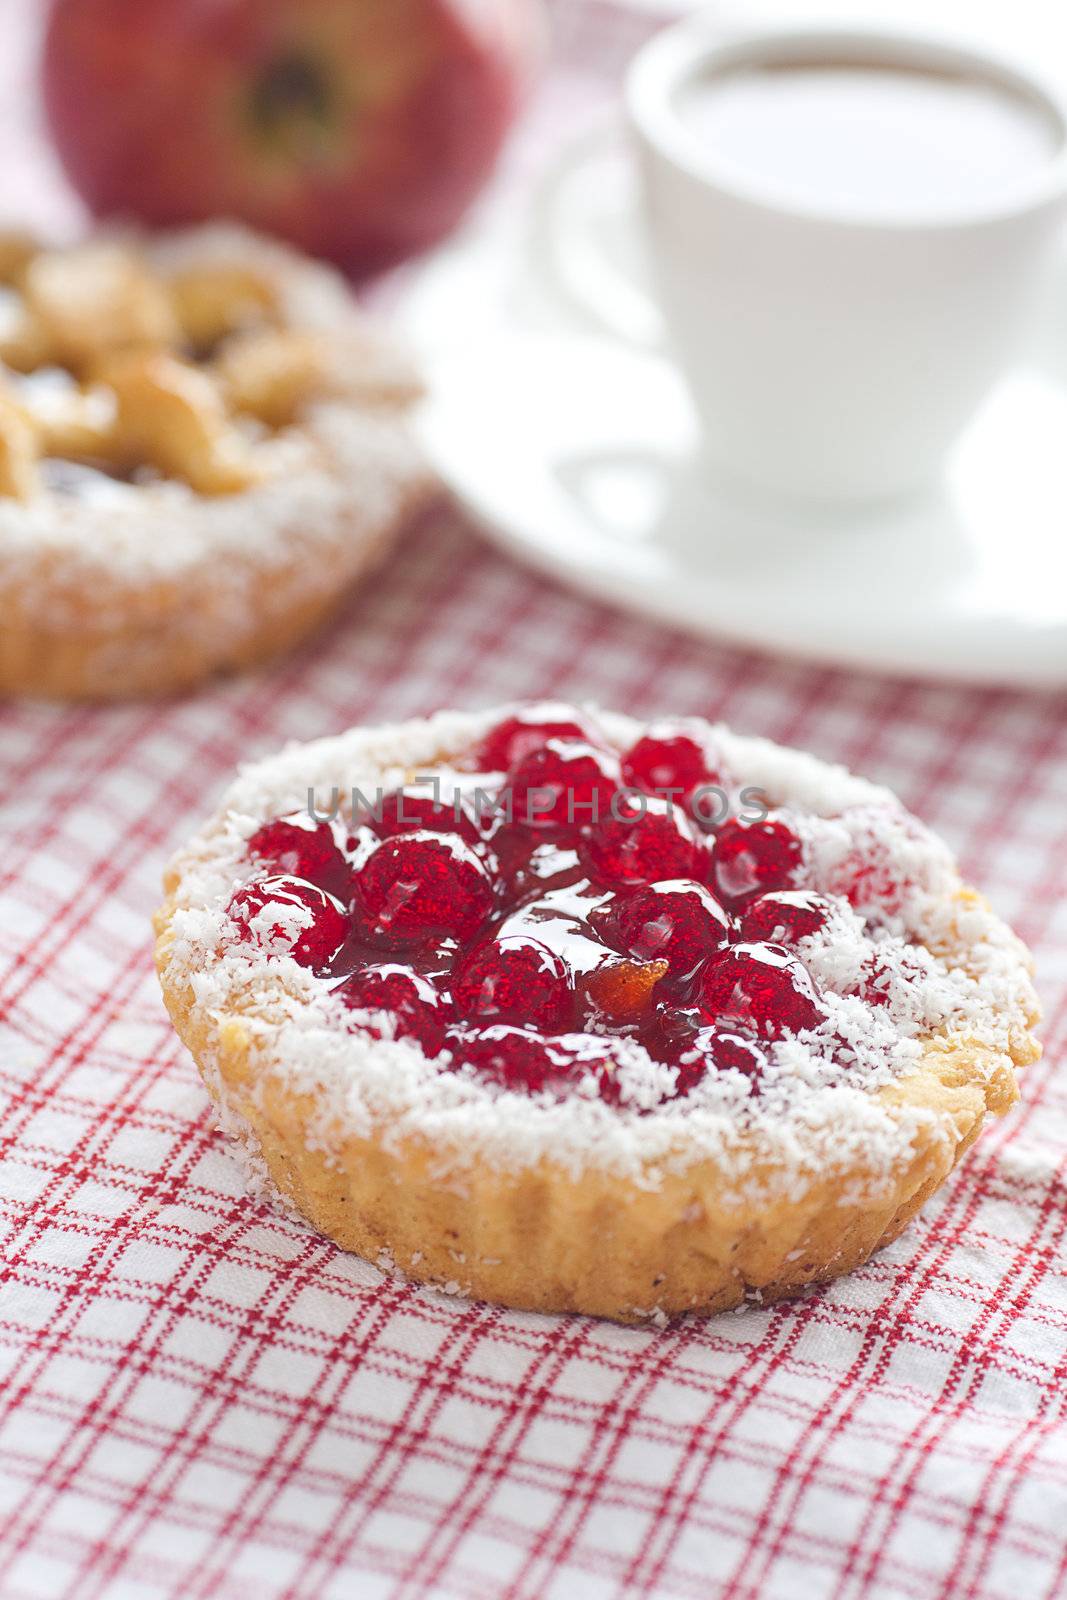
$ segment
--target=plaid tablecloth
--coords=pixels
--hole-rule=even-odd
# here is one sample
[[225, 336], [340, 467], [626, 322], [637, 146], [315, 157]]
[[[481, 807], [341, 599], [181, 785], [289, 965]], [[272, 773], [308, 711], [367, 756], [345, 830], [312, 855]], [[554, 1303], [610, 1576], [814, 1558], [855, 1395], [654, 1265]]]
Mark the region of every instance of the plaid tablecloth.
[[[276, 669], [168, 707], [84, 710], [0, 708], [0, 1590], [1, 1600], [270, 1600], [665, 1596], [759, 1600], [1048, 1600], [1067, 1592], [1067, 1170], [1067, 1095], [1057, 1074], [1067, 1031], [1067, 698], [961, 691], [802, 669], [698, 643], [577, 599], [496, 557], [450, 514], [434, 513], [326, 637]], [[419, 1290], [379, 1273], [245, 1197], [190, 1061], [171, 1035], [151, 973], [149, 927], [163, 861], [212, 805], [236, 760], [355, 722], [529, 695], [584, 696], [636, 711], [694, 711], [809, 748], [890, 784], [959, 849], [965, 868], [1037, 950], [1048, 1055], [1027, 1075], [1022, 1108], [987, 1134], [954, 1180], [898, 1243], [849, 1279], [796, 1303], [653, 1331], [509, 1313]], [[61, 220], [70, 214], [6, 94], [3, 196]], [[563, 43], [608, 61], [606, 7], [571, 8]], [[531, 126], [583, 101], [573, 58]], [[19, 72], [16, 0], [5, 0], [9, 75]]]

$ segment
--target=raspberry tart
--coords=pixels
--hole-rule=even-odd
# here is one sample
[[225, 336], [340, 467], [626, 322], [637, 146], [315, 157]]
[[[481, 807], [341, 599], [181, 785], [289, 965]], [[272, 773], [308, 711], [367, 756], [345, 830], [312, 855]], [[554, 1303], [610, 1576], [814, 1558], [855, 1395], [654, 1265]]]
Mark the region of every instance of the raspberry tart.
[[209, 824], [171, 866], [158, 922], [157, 965], [170, 1014], [255, 1178], [339, 1244], [419, 1279], [507, 1305], [637, 1320], [779, 1297], [848, 1271], [897, 1235], [976, 1138], [986, 1118], [1013, 1105], [1017, 1071], [1035, 1058], [1037, 1008], [1024, 947], [960, 879], [946, 849], [888, 793], [811, 757], [695, 720], [641, 725], [622, 715], [539, 705], [361, 730], [291, 749], [243, 773]]
[[249, 666], [296, 644], [333, 609], [351, 584], [380, 560], [428, 485], [403, 425], [403, 413], [419, 390], [407, 361], [370, 330], [338, 274], [279, 245], [228, 224], [157, 236], [105, 234], [70, 249], [50, 249], [14, 235], [0, 236], [0, 692], [97, 699], [166, 693], [186, 688], [220, 671]]

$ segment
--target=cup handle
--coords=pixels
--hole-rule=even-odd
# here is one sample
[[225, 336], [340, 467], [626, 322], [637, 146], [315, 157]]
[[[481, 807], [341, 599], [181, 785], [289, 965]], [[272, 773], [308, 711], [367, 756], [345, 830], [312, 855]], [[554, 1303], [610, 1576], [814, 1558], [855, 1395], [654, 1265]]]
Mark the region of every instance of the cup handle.
[[[596, 230], [597, 209], [588, 205], [598, 167], [603, 177], [606, 156], [625, 146], [626, 133], [619, 113], [607, 117], [566, 148], [549, 167], [535, 196], [531, 219], [531, 259], [538, 281], [591, 332], [645, 351], [661, 351], [664, 343], [663, 319], [651, 291], [641, 283], [639, 269], [629, 271], [613, 256], [608, 239]], [[638, 236], [633, 242], [636, 254], [643, 242]]]
[[[607, 241], [595, 233], [596, 204], [582, 206], [584, 180], [586, 202], [595, 195], [590, 181], [599, 163], [603, 176], [605, 155], [630, 148], [622, 109], [606, 114], [602, 121], [566, 147], [549, 167], [533, 203], [531, 258], [538, 281], [591, 332], [623, 342], [646, 353], [662, 353], [669, 345], [664, 321], [649, 283], [651, 274], [628, 270], [612, 257]], [[672, 0], [653, 0], [649, 9], [672, 16], [699, 8], [701, 25], [721, 41], [774, 27], [780, 20], [780, 0], [686, 0], [681, 8]], [[630, 208], [634, 218], [634, 255], [644, 250], [634, 161], [628, 178], [634, 191]], [[593, 226], [582, 212], [593, 212]]]

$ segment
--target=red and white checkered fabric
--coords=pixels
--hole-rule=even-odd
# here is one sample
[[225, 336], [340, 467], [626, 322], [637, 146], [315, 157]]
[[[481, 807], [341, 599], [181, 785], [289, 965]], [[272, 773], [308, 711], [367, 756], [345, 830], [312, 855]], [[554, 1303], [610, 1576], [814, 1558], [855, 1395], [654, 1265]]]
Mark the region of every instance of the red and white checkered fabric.
[[[912, 685], [793, 667], [695, 642], [568, 595], [499, 558], [447, 514], [433, 515], [324, 639], [272, 671], [160, 709], [0, 708], [0, 1593], [1, 1600], [320, 1600], [462, 1596], [469, 1600], [735, 1596], [750, 1600], [1050, 1600], [1067, 1592], [1067, 1094], [1056, 1075], [1067, 1032], [1067, 700]], [[1022, 1108], [987, 1134], [945, 1191], [891, 1249], [845, 1281], [796, 1303], [653, 1332], [499, 1311], [403, 1285], [247, 1199], [191, 1063], [172, 1037], [151, 972], [149, 925], [163, 861], [213, 804], [235, 761], [350, 724], [527, 695], [592, 697], [630, 710], [699, 712], [842, 760], [894, 788], [958, 848], [965, 868], [1036, 949], [1048, 1017], [1045, 1060], [1028, 1073]], [[612, 60], [603, 5], [567, 13], [568, 44]], [[575, 70], [555, 80], [555, 104], [582, 105]], [[5, 126], [4, 186], [19, 182], [14, 126]]]

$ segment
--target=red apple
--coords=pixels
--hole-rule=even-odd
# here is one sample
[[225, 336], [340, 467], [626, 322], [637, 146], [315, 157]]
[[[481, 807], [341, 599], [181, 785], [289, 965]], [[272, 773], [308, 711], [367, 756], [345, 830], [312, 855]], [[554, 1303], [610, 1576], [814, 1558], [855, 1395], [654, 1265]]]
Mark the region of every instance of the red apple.
[[131, 214], [157, 225], [234, 215], [363, 276], [429, 246], [452, 228], [488, 177], [518, 106], [542, 41], [543, 0], [133, 0], [54, 0], [42, 62], [46, 110], [59, 153], [73, 184], [97, 214]]

